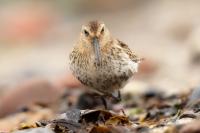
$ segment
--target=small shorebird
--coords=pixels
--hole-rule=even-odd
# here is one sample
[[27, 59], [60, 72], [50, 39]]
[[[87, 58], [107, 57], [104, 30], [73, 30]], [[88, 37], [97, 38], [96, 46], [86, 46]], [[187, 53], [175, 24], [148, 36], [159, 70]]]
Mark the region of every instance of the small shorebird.
[[[72, 70], [73, 74], [81, 83], [97, 92], [102, 96], [103, 103], [106, 109], [107, 107], [106, 100], [103, 98], [106, 96], [110, 96], [118, 100], [122, 99], [121, 98], [119, 90], [124, 87], [127, 82], [133, 75], [137, 71], [139, 62], [142, 60], [137, 57], [135, 53], [129, 49], [128, 45], [119, 40], [112, 37], [109, 31], [103, 22], [95, 21], [91, 21], [87, 24], [82, 26], [82, 28], [79, 39], [70, 55], [70, 69]], [[118, 97], [114, 96], [114, 92], [118, 92]]]

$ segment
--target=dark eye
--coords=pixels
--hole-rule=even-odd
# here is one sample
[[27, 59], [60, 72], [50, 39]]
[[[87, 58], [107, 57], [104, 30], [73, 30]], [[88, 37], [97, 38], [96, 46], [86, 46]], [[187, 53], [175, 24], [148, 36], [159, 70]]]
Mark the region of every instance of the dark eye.
[[101, 30], [101, 35], [104, 31], [104, 26]]
[[85, 36], [89, 36], [89, 32], [86, 30], [84, 30], [84, 32]]

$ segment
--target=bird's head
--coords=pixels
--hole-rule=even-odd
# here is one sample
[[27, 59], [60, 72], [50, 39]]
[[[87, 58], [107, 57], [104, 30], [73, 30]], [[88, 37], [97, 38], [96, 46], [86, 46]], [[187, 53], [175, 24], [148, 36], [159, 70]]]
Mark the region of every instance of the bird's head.
[[95, 55], [95, 59], [97, 64], [101, 64], [101, 48], [106, 45], [109, 41], [111, 37], [109, 31], [106, 27], [104, 23], [103, 22], [95, 21], [91, 21], [87, 24], [82, 26], [81, 34], [80, 36], [80, 40], [84, 46], [84, 48], [87, 48], [89, 50], [93, 51], [93, 52]]

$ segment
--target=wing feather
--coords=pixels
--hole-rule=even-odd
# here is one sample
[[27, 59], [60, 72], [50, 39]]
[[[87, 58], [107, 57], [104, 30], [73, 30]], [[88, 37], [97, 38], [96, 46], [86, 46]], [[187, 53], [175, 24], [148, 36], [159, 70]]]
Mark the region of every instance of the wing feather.
[[132, 61], [136, 62], [136, 63], [141, 61], [142, 59], [137, 56], [128, 46], [128, 45], [119, 40], [118, 41], [118, 45], [123, 49], [125, 53], [127, 53]]

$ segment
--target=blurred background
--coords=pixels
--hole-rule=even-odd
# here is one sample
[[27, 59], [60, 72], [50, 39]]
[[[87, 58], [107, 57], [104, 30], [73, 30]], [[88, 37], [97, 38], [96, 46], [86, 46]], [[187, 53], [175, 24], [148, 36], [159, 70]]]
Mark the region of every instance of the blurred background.
[[189, 89], [200, 84], [200, 5], [200, 1], [196, 0], [122, 0], [116, 0], [52, 0], [1, 0], [0, 3], [0, 100], [7, 91], [14, 89], [32, 80], [39, 82], [41, 78], [52, 82], [56, 81], [57, 85], [66, 81], [75, 80], [71, 77], [64, 77], [69, 74], [68, 61], [68, 57], [69, 53], [79, 36], [81, 26], [91, 20], [103, 20], [114, 37], [118, 38], [128, 44], [140, 57], [144, 57], [145, 61], [141, 65], [139, 72], [135, 77], [134, 84], [142, 84], [161, 89], [167, 92], [178, 92]]

